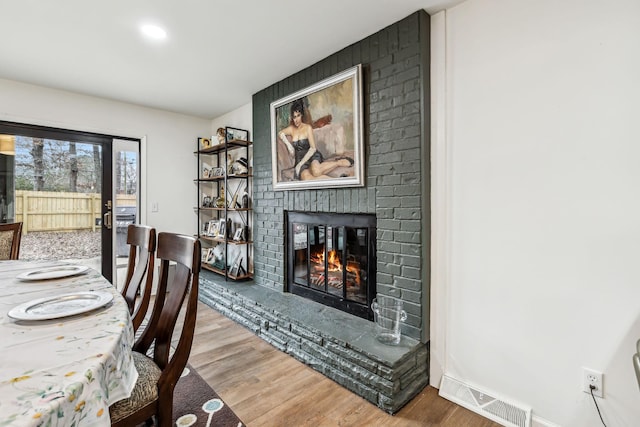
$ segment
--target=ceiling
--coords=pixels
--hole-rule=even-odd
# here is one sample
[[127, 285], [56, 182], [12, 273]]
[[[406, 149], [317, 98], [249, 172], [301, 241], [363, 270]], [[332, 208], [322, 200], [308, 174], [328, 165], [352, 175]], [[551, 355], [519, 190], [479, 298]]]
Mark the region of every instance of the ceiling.
[[[13, 80], [206, 118], [215, 118], [251, 101], [252, 94], [364, 38], [420, 9], [433, 13], [462, 0], [325, 0], [312, 3], [288, 0], [114, 0], [101, 2], [82, 0], [43, 1], [37, 0], [0, 0], [3, 34], [0, 44], [0, 78]], [[151, 23], [165, 27], [168, 37], [163, 41], [153, 41], [143, 38], [138, 27], [143, 23]]]

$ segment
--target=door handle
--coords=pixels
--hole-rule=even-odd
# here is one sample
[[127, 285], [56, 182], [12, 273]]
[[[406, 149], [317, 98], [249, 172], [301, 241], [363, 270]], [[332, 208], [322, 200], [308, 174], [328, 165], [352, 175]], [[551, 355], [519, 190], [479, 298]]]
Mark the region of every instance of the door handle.
[[112, 215], [111, 210], [103, 215], [103, 222], [104, 226], [108, 229], [112, 229]]
[[112, 229], [112, 201], [110, 200], [109, 199], [105, 205], [106, 209], [107, 207], [107, 211], [103, 216], [103, 222], [104, 226], [108, 229]]

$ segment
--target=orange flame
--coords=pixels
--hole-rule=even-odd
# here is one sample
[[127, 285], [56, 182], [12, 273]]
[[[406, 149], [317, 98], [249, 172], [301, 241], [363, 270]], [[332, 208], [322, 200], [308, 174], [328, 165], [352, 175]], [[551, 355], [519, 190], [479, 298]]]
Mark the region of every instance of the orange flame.
[[[343, 271], [343, 267], [341, 263], [340, 258], [336, 250], [331, 250], [328, 254], [328, 260], [327, 264], [329, 272]], [[346, 269], [349, 277], [353, 278], [354, 283], [358, 286], [361, 284], [360, 270], [357, 265], [350, 265], [355, 263], [348, 262]], [[311, 255], [311, 262], [319, 265], [324, 266], [324, 251], [319, 251], [316, 253]]]

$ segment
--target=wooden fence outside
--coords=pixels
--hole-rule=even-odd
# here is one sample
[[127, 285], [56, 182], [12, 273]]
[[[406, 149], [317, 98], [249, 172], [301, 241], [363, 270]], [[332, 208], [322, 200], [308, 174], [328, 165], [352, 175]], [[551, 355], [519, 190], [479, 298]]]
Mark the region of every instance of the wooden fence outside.
[[[101, 210], [101, 195], [97, 193], [78, 193], [31, 191], [17, 190], [15, 197], [15, 217], [17, 222], [23, 222], [23, 234], [39, 231], [73, 231], [88, 230], [95, 231], [100, 228]], [[118, 195], [116, 202], [118, 206], [125, 205], [137, 205], [136, 195]]]

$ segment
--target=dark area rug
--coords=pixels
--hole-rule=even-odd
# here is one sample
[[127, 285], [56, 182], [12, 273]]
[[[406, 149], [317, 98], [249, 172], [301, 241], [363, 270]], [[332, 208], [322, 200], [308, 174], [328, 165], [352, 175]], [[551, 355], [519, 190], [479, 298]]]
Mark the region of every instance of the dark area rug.
[[188, 365], [183, 373], [183, 375], [178, 382], [174, 391], [173, 402], [173, 419], [174, 425], [181, 426], [244, 427], [244, 424], [236, 415], [222, 400], [195, 370], [192, 366]]
[[[191, 365], [187, 365], [174, 390], [173, 401], [173, 425], [183, 427], [191, 426], [200, 427], [245, 427], [244, 424], [195, 370]], [[145, 422], [136, 427], [146, 427]]]

